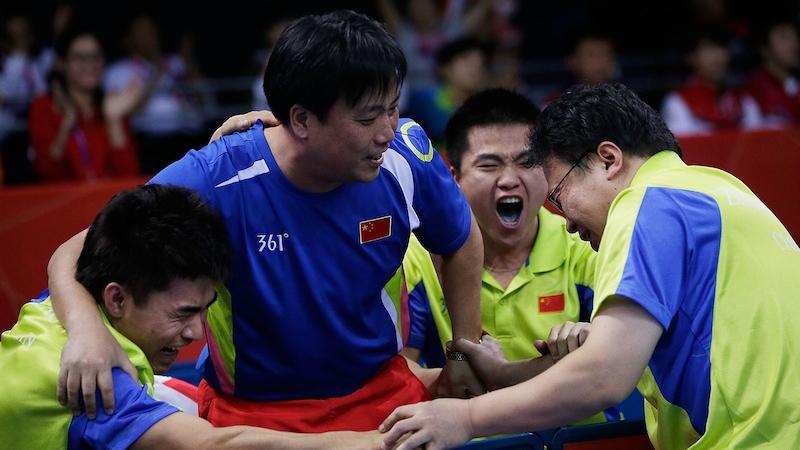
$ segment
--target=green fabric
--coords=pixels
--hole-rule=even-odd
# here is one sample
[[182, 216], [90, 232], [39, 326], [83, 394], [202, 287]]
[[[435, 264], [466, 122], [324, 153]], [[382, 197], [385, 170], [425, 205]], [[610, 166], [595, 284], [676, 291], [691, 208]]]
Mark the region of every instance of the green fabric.
[[[22, 307], [18, 321], [11, 330], [4, 332], [0, 338], [0, 372], [2, 379], [0, 386], [0, 448], [17, 450], [24, 449], [66, 449], [69, 426], [73, 417], [71, 411], [57, 402], [56, 393], [61, 353], [67, 339], [66, 332], [57, 319], [49, 298], [40, 303], [30, 302]], [[140, 382], [146, 385], [148, 393], [152, 396], [154, 377], [153, 370], [143, 352], [133, 343], [113, 328], [101, 310], [101, 315], [106, 326], [125, 351], [138, 372]]]

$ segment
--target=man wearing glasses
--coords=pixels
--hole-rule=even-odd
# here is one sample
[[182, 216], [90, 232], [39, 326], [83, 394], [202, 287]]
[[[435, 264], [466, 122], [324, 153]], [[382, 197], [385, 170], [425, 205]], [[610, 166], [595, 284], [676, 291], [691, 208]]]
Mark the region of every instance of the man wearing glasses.
[[[795, 298], [800, 286], [800, 249], [783, 225], [742, 182], [720, 170], [683, 164], [677, 142], [657, 113], [622, 84], [579, 87], [567, 92], [541, 114], [532, 138], [532, 156], [554, 188], [548, 197], [566, 213], [568, 228], [599, 249], [592, 330], [584, 344], [541, 375], [517, 385], [468, 400], [440, 400], [398, 408], [381, 426], [387, 446], [408, 432], [414, 433], [397, 448], [449, 448], [474, 436], [538, 430], [564, 425], [624, 399], [637, 383], [646, 401], [647, 432], [657, 449], [756, 448], [800, 448], [800, 362], [796, 357], [800, 336], [796, 328], [800, 315]], [[471, 365], [503, 372], [514, 368], [512, 364], [488, 363], [489, 357], [482, 347], [457, 340], [456, 347], [469, 355]]]

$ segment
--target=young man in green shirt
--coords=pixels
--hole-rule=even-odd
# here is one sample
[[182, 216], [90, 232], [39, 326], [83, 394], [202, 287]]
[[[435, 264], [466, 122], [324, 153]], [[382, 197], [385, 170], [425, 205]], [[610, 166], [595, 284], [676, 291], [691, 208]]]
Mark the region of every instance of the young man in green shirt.
[[[207, 309], [216, 299], [215, 286], [223, 281], [228, 271], [230, 252], [224, 225], [220, 217], [194, 194], [183, 188], [148, 185], [117, 195], [100, 213], [89, 230], [77, 266], [76, 278], [94, 297], [104, 324], [125, 352], [135, 368], [135, 374], [115, 367], [112, 373], [116, 401], [114, 414], [109, 415], [100, 407], [96, 420], [90, 420], [85, 410], [76, 415], [58, 402], [55, 394], [61, 353], [68, 336], [55, 315], [48, 295], [23, 305], [17, 324], [0, 338], [0, 372], [4, 375], [0, 388], [0, 449], [87, 448], [183, 448], [195, 450], [203, 448], [377, 448], [376, 433], [335, 433], [316, 435], [300, 435], [247, 427], [214, 428], [207, 422], [152, 398], [155, 374], [168, 370], [176, 358], [179, 349], [202, 337]], [[100, 391], [90, 393], [100, 402]]]

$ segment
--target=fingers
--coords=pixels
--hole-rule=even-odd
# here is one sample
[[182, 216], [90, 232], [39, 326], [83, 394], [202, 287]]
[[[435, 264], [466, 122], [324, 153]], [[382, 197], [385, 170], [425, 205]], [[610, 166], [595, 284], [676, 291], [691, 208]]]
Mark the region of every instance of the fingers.
[[550, 353], [548, 345], [544, 340], [535, 340], [534, 343], [535, 348], [537, 349], [542, 356], [546, 355]]
[[401, 443], [395, 450], [412, 450], [420, 448], [427, 450], [434, 450], [438, 448], [432, 443], [430, 434], [422, 430], [412, 434]]
[[559, 332], [557, 343], [558, 351], [558, 355], [560, 359], [567, 355], [570, 351], [568, 347], [568, 341], [570, 334], [570, 332], [575, 324], [571, 322], [566, 322], [561, 328]]
[[259, 119], [267, 127], [273, 127], [281, 124], [270, 111], [252, 111], [245, 114], [236, 115], [229, 118], [218, 128], [214, 132], [209, 142], [212, 142], [226, 135], [239, 131], [245, 131], [255, 124]]
[[63, 365], [59, 373], [57, 384], [57, 398], [59, 403], [63, 406], [68, 406], [68, 391], [67, 387], [69, 371], [63, 368]]
[[94, 419], [96, 416], [96, 398], [95, 393], [97, 386], [97, 379], [95, 373], [87, 376], [83, 376], [80, 383], [82, 392], [82, 396], [87, 415], [89, 419]]
[[97, 386], [100, 391], [105, 411], [107, 415], [112, 415], [115, 409], [115, 399], [113, 387], [112, 375], [110, 370], [102, 371], [98, 374], [97, 381]]
[[386, 433], [381, 448], [392, 448], [407, 432], [416, 430], [417, 428], [413, 427], [413, 423], [410, 418], [413, 417], [414, 405], [408, 405], [398, 408], [383, 421], [378, 429], [381, 433]]
[[558, 325], [552, 328], [547, 340], [548, 349], [554, 361], [556, 361], [559, 359], [558, 338], [562, 326]]
[[398, 407], [382, 422], [378, 428], [380, 432], [385, 432], [390, 429], [399, 421], [405, 418], [409, 417], [413, 414], [412, 405], [405, 405], [407, 406]]
[[70, 371], [67, 378], [66, 388], [67, 396], [67, 406], [75, 416], [79, 415], [81, 411], [80, 402], [81, 383], [80, 376], [73, 371]]
[[[458, 351], [465, 353], [469, 356], [481, 350], [481, 344], [474, 343], [466, 339], [461, 338], [453, 341], [453, 350]], [[487, 337], [483, 339], [489, 339]]]
[[582, 327], [579, 333], [579, 345], [583, 345], [588, 337], [590, 330], [590, 324], [587, 323]]
[[[591, 324], [583, 322], [576, 323], [567, 321], [563, 324], [552, 328], [547, 341], [547, 349], [555, 361], [561, 359], [570, 353], [578, 349], [587, 339], [590, 331]], [[538, 341], [533, 344], [539, 349], [540, 345]]]

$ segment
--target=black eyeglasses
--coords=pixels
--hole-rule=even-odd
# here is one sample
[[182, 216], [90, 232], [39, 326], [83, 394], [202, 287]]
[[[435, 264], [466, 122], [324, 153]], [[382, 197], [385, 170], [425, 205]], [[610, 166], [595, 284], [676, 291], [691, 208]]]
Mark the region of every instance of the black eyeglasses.
[[564, 213], [563, 207], [557, 197], [560, 195], [560, 188], [568, 176], [580, 163], [585, 157], [591, 153], [590, 151], [583, 154], [570, 168], [562, 178], [553, 189], [553, 190], [548, 193], [546, 199], [552, 204], [561, 212]]

